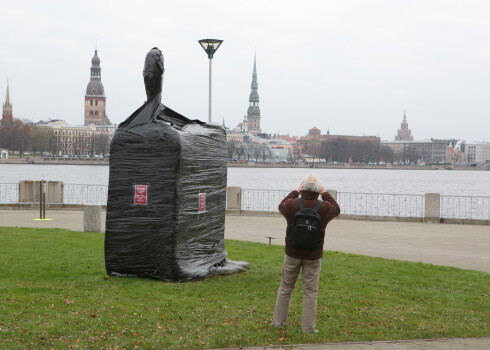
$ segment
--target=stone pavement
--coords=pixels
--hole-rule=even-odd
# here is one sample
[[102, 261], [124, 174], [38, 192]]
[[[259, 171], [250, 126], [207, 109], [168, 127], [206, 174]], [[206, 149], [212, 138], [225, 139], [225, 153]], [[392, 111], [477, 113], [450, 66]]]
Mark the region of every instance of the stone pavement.
[[[274, 346], [266, 347], [262, 346], [220, 349], [218, 350], [233, 350], [237, 349], [244, 350], [264, 350], [262, 349], [290, 350], [294, 349], [301, 350], [364, 350], [464, 350], [486, 350], [490, 349], [490, 338], [445, 338], [441, 339], [406, 340], [396, 341], [381, 341], [359, 342], [335, 343], [307, 344], [280, 346]], [[210, 349], [217, 350], [219, 349]]]
[[[401, 260], [434, 264], [490, 272], [490, 226], [484, 225], [471, 225], [443, 224], [408, 222], [386, 222], [334, 219], [327, 227], [324, 248], [328, 250]], [[286, 222], [281, 216], [266, 217], [234, 216], [226, 215], [225, 238], [267, 243], [267, 236], [274, 237], [272, 244], [284, 245]]]
[[[328, 226], [325, 245], [325, 249], [329, 250], [394, 259], [428, 263], [482, 271], [490, 273], [490, 226], [476, 225], [438, 224], [399, 222], [386, 222], [343, 220], [334, 219]], [[326, 350], [363, 349], [383, 350], [391, 349], [398, 350], [427, 349], [431, 350], [452, 349], [457, 350], [468, 349], [483, 350], [490, 349], [490, 338], [467, 338], [463, 339], [442, 339], [371, 342], [313, 344], [264, 347], [264, 346], [244, 348], [248, 350], [271, 349]], [[268, 243], [266, 236], [273, 237], [272, 244], [284, 245], [285, 220], [278, 216], [265, 217], [239, 216], [227, 215], [225, 226], [225, 238], [230, 239]], [[83, 231], [83, 210], [47, 210], [46, 217], [51, 221], [33, 221], [40, 216], [38, 210], [0, 210], [0, 226], [37, 227], [64, 228], [76, 231]], [[102, 214], [102, 230], [105, 230], [105, 212]]]
[[[401, 222], [383, 222], [336, 219], [328, 224], [325, 245], [326, 250], [358, 254], [393, 259], [427, 263], [482, 271], [490, 273], [490, 226]], [[261, 217], [226, 215], [225, 238], [229, 239], [268, 243], [266, 236], [273, 237], [272, 244], [284, 245], [284, 240], [286, 221], [280, 216]], [[40, 216], [38, 210], [0, 210], [0, 226], [38, 227], [65, 228], [76, 231], [83, 231], [83, 211], [77, 210], [46, 210], [46, 218], [53, 219], [49, 221], [33, 221]], [[102, 212], [102, 230], [105, 231], [105, 212]]]

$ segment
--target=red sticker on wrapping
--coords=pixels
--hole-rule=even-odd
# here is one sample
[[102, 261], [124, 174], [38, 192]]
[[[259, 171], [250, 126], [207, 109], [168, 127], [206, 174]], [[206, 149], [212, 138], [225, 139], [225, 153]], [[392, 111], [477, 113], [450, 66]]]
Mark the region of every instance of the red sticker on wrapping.
[[205, 211], [206, 203], [205, 204], [206, 198], [206, 194], [204, 193], [199, 193], [199, 208], [198, 212], [203, 212]]
[[146, 205], [147, 203], [147, 185], [135, 185], [135, 191], [134, 200], [134, 204], [141, 205]]

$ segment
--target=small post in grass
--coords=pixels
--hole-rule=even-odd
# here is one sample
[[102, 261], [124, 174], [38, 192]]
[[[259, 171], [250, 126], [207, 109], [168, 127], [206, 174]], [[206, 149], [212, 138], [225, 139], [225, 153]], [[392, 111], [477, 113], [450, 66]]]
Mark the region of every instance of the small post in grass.
[[271, 247], [271, 240], [276, 238], [268, 236], [264, 236], [269, 239], [269, 247]]
[[42, 219], [45, 220], [46, 218], [45, 211], [46, 213], [46, 193], [43, 191], [42, 197], [43, 207]]
[[41, 179], [39, 188], [40, 190], [39, 194], [40, 212], [40, 218], [38, 219], [42, 220], [43, 218], [43, 188], [44, 180], [42, 180]]
[[[45, 221], [50, 220], [52, 219], [46, 219], [46, 193], [47, 188], [45, 188], [45, 186], [47, 187], [47, 185], [43, 179], [39, 183], [39, 188], [40, 186], [39, 193], [39, 200], [40, 210], [39, 215], [40, 215], [39, 219], [32, 219], [34, 220]], [[35, 188], [34, 191], [35, 193]]]

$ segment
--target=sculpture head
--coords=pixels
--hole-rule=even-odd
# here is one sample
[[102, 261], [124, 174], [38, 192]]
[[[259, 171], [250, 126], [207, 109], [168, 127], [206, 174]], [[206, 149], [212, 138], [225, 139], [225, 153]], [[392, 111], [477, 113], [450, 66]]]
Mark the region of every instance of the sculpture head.
[[148, 101], [149, 100], [162, 92], [162, 87], [164, 68], [164, 58], [162, 53], [156, 46], [150, 50], [146, 56], [144, 68], [143, 73], [146, 92]]

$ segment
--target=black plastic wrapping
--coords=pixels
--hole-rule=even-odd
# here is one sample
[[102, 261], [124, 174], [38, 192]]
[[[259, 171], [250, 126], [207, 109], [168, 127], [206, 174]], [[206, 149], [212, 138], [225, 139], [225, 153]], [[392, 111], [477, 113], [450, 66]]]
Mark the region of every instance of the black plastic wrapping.
[[188, 119], [161, 104], [161, 86], [163, 70], [163, 58], [153, 49], [147, 56], [144, 73], [148, 101], [119, 126], [111, 142], [109, 183], [105, 240], [105, 254], [106, 270], [109, 275], [121, 275], [144, 276], [170, 281], [182, 281], [209, 276], [216, 273], [217, 266], [225, 260], [227, 255], [224, 245], [225, 206], [226, 200], [226, 136], [223, 126]]

